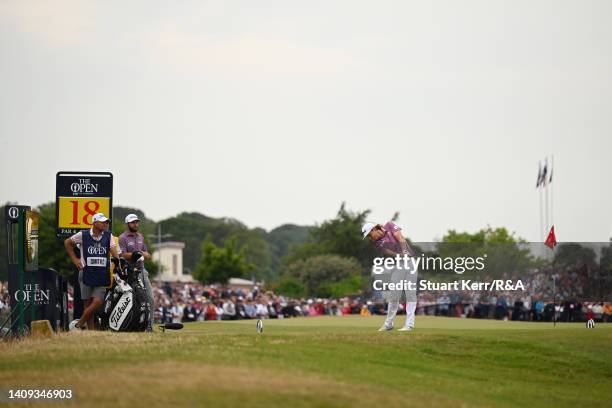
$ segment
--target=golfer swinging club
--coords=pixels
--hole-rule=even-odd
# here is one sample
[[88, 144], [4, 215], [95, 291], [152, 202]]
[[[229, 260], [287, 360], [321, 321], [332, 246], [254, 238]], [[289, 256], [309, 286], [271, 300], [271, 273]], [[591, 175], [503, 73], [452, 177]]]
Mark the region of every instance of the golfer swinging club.
[[[363, 238], [368, 237], [381, 251], [384, 257], [393, 257], [406, 255], [411, 256], [412, 252], [406, 240], [401, 232], [401, 228], [393, 222], [389, 220], [384, 226], [379, 224], [369, 223], [364, 224], [362, 228]], [[384, 296], [388, 303], [388, 308], [387, 317], [383, 325], [378, 331], [389, 331], [393, 329], [393, 322], [396, 316], [403, 291], [406, 296], [406, 321], [404, 326], [397, 331], [412, 331], [414, 327], [416, 303], [416, 290], [388, 290], [384, 291]], [[416, 272], [409, 269], [402, 269], [397, 268], [391, 271], [388, 271], [387, 276], [392, 282], [397, 283], [404, 280], [416, 282]]]

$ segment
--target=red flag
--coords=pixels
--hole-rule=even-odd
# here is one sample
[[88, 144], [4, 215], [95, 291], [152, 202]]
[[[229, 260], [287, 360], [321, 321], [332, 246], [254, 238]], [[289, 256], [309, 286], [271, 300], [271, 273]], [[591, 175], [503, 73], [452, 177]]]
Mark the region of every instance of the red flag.
[[552, 249], [557, 245], [557, 242], [554, 230], [554, 224], [551, 228], [551, 229], [545, 242], [545, 245]]

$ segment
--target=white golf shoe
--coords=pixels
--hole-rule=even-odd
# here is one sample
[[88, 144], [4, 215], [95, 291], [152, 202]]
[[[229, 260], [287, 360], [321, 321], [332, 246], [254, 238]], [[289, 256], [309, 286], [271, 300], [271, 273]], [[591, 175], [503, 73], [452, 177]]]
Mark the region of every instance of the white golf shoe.
[[412, 331], [414, 330], [414, 327], [410, 326], [405, 326], [397, 330], [401, 332]]
[[383, 324], [378, 330], [379, 332], [383, 332], [390, 331], [393, 329], [393, 325], [387, 326], [389, 325]]
[[77, 324], [79, 321], [80, 320], [76, 319], [71, 322], [70, 321], [69, 327], [69, 331], [75, 331], [82, 330], [85, 328], [81, 327], [78, 327]]

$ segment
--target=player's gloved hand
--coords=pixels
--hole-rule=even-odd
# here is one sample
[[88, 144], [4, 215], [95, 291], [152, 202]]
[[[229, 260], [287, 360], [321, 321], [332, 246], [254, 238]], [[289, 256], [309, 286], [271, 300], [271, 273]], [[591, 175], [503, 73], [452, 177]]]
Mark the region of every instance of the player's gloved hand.
[[132, 253], [131, 257], [132, 263], [137, 263], [143, 261], [144, 261], [144, 256], [142, 252], [140, 251], [136, 251]]

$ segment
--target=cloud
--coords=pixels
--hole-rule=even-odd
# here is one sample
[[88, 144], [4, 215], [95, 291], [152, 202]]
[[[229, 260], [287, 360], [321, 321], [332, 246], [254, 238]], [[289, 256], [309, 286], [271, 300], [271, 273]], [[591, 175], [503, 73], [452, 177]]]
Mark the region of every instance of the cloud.
[[252, 74], [313, 73], [317, 74], [338, 73], [348, 69], [353, 62], [349, 56], [337, 50], [314, 47], [281, 39], [274, 39], [251, 35], [230, 39], [215, 39], [201, 35], [189, 33], [173, 24], [167, 24], [158, 30], [143, 36], [145, 54], [155, 63], [181, 71], [204, 71], [231, 74]]

